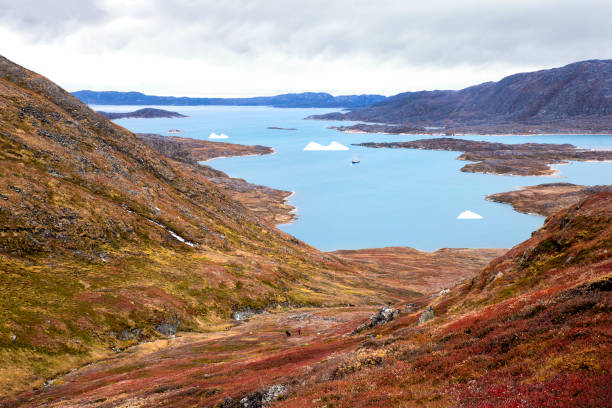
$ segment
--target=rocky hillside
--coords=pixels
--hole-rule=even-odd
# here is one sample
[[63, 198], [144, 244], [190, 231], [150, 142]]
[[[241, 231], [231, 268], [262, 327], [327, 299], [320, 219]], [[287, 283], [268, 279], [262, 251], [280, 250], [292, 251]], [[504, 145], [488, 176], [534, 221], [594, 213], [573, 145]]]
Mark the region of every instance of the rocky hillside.
[[507, 123], [530, 125], [558, 123], [562, 127], [581, 127], [587, 130], [602, 127], [609, 130], [612, 126], [612, 60], [590, 60], [575, 63], [559, 68], [512, 75], [497, 82], [489, 82], [456, 91], [442, 90], [401, 93], [369, 107], [345, 113], [335, 113], [311, 117], [317, 119], [350, 120], [394, 124], [409, 124], [423, 126], [437, 126], [451, 129], [463, 126], [501, 125]]
[[[4, 406], [45, 407], [211, 407], [222, 408], [267, 407], [342, 408], [407, 407], [610, 407], [612, 308], [612, 192], [597, 193], [551, 216], [532, 237], [491, 262], [474, 277], [431, 296], [425, 296], [382, 308], [349, 307], [304, 310], [297, 312], [257, 315], [229, 330], [205, 335], [185, 335], [174, 340], [142, 345], [104, 361], [63, 376], [54, 385], [4, 401]], [[390, 256], [397, 248], [343, 253], [368, 264], [385, 262], [393, 272], [413, 262], [407, 249], [396, 263]], [[427, 257], [421, 267], [436, 257], [445, 257], [447, 266], [473, 265], [469, 252], [458, 261], [443, 253]], [[290, 338], [284, 333], [288, 328], [293, 334]]]
[[225, 325], [233, 310], [249, 307], [282, 307], [302, 305], [377, 303], [388, 299], [358, 269], [320, 252], [278, 230], [237, 201], [208, 179], [207, 169], [158, 154], [130, 132], [108, 121], [49, 80], [0, 57], [0, 291], [0, 382], [3, 394], [40, 385], [44, 380], [144, 340], [171, 335], [178, 330], [206, 331]]
[[391, 322], [365, 332], [358, 347], [332, 364], [321, 365], [302, 386], [288, 398], [273, 406], [280, 407], [335, 407], [339, 408], [409, 406], [451, 407], [609, 407], [612, 394], [610, 387], [612, 363], [610, 358], [612, 323], [612, 192], [593, 195], [548, 218], [544, 226], [529, 239], [493, 261], [473, 279], [432, 300], [427, 308], [414, 313], [409, 309]]

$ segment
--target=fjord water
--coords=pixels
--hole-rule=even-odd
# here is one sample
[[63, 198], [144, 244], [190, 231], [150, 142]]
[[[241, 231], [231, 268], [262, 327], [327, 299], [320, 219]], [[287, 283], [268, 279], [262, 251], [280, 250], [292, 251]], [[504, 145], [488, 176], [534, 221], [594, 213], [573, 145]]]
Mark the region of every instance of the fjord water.
[[[484, 201], [486, 195], [515, 189], [519, 187], [552, 182], [568, 182], [587, 185], [612, 184], [612, 163], [594, 163], [574, 162], [554, 167], [561, 173], [554, 177], [522, 177], [463, 173], [458, 170], [467, 163], [456, 160], [460, 152], [452, 152], [398, 149], [372, 149], [349, 145], [369, 141], [403, 141], [427, 138], [421, 134], [416, 136], [341, 133], [327, 128], [344, 122], [303, 120], [306, 116], [330, 112], [338, 109], [278, 109], [266, 107], [231, 107], [221, 106], [175, 107], [161, 106], [157, 108], [177, 111], [190, 117], [179, 119], [123, 119], [114, 121], [134, 132], [167, 134], [168, 129], [182, 129], [180, 136], [206, 140], [211, 132], [224, 133], [230, 137], [223, 142], [266, 145], [276, 149], [273, 155], [213, 159], [205, 163], [234, 177], [243, 178], [250, 182], [295, 192], [288, 202], [297, 207], [298, 218], [292, 223], [279, 228], [322, 250], [349, 249], [395, 246], [409, 246], [422, 250], [434, 250], [444, 247], [460, 247], [477, 248], [510, 247], [524, 240], [543, 223], [545, 217], [516, 213], [511, 206]], [[481, 136], [475, 135], [460, 138], [508, 143], [570, 143], [584, 148], [612, 149], [612, 135]], [[337, 141], [349, 147], [349, 151], [302, 151], [311, 140], [324, 145]], [[95, 110], [116, 111], [133, 111], [140, 106], [93, 106]], [[481, 220], [458, 220], [457, 215], [468, 209], [483, 216]], [[362, 162], [351, 166], [351, 160], [356, 153]], [[294, 130], [270, 130], [269, 126], [298, 129]]]

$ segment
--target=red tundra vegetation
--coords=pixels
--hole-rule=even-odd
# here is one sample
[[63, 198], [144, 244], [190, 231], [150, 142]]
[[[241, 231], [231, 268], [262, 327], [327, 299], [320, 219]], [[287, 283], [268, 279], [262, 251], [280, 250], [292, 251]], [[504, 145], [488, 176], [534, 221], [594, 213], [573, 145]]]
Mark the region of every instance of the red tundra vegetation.
[[[364, 307], [313, 309], [260, 315], [223, 333], [188, 334], [164, 344], [157, 342], [141, 345], [104, 362], [92, 365], [61, 378], [58, 383], [16, 400], [26, 406], [114, 406], [239, 407], [239, 401], [282, 384], [284, 393], [266, 406], [283, 407], [402, 407], [421, 406], [444, 407], [610, 407], [611, 357], [612, 217], [612, 193], [600, 193], [554, 215], [531, 238], [490, 263], [477, 276], [436, 297], [426, 296], [412, 303], [397, 303], [400, 315], [389, 322], [353, 335], [353, 329], [375, 309]], [[419, 317], [427, 304], [434, 309], [434, 318], [419, 325]], [[286, 338], [283, 330], [303, 327], [303, 335]]]

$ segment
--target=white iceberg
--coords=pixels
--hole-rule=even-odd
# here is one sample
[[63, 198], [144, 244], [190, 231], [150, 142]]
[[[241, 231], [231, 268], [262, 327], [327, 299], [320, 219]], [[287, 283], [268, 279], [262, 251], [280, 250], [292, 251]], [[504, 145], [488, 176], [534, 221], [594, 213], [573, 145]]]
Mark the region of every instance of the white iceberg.
[[325, 147], [322, 145], [318, 143], [314, 142], [311, 142], [302, 150], [306, 151], [325, 150]]
[[457, 219], [481, 219], [484, 218], [480, 215], [476, 213], [469, 210], [466, 210], [457, 216]]
[[348, 150], [350, 149], [346, 146], [341, 144], [335, 141], [333, 141], [333, 142], [326, 146], [324, 146], [318, 143], [314, 142], [310, 142], [304, 149], [306, 151], [333, 151]]
[[326, 145], [326, 150], [348, 150], [350, 149], [346, 146], [339, 143], [335, 141], [334, 141], [327, 146]]
[[211, 139], [225, 139], [230, 138], [225, 134], [217, 134], [214, 132], [212, 132], [209, 136], [208, 138]]

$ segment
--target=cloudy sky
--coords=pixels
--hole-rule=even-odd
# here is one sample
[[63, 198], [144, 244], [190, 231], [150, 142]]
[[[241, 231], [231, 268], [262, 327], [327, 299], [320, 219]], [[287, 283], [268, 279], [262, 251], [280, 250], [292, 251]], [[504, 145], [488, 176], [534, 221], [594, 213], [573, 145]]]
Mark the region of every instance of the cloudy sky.
[[251, 96], [306, 91], [326, 91], [334, 94], [365, 93], [391, 94], [424, 89], [456, 89], [490, 80], [497, 80], [511, 73], [561, 66], [574, 61], [595, 58], [612, 58], [612, 3], [608, 0], [369, 0], [53, 0], [0, 0], [0, 54], [50, 78], [68, 90], [135, 90], [158, 95], [215, 96]]

